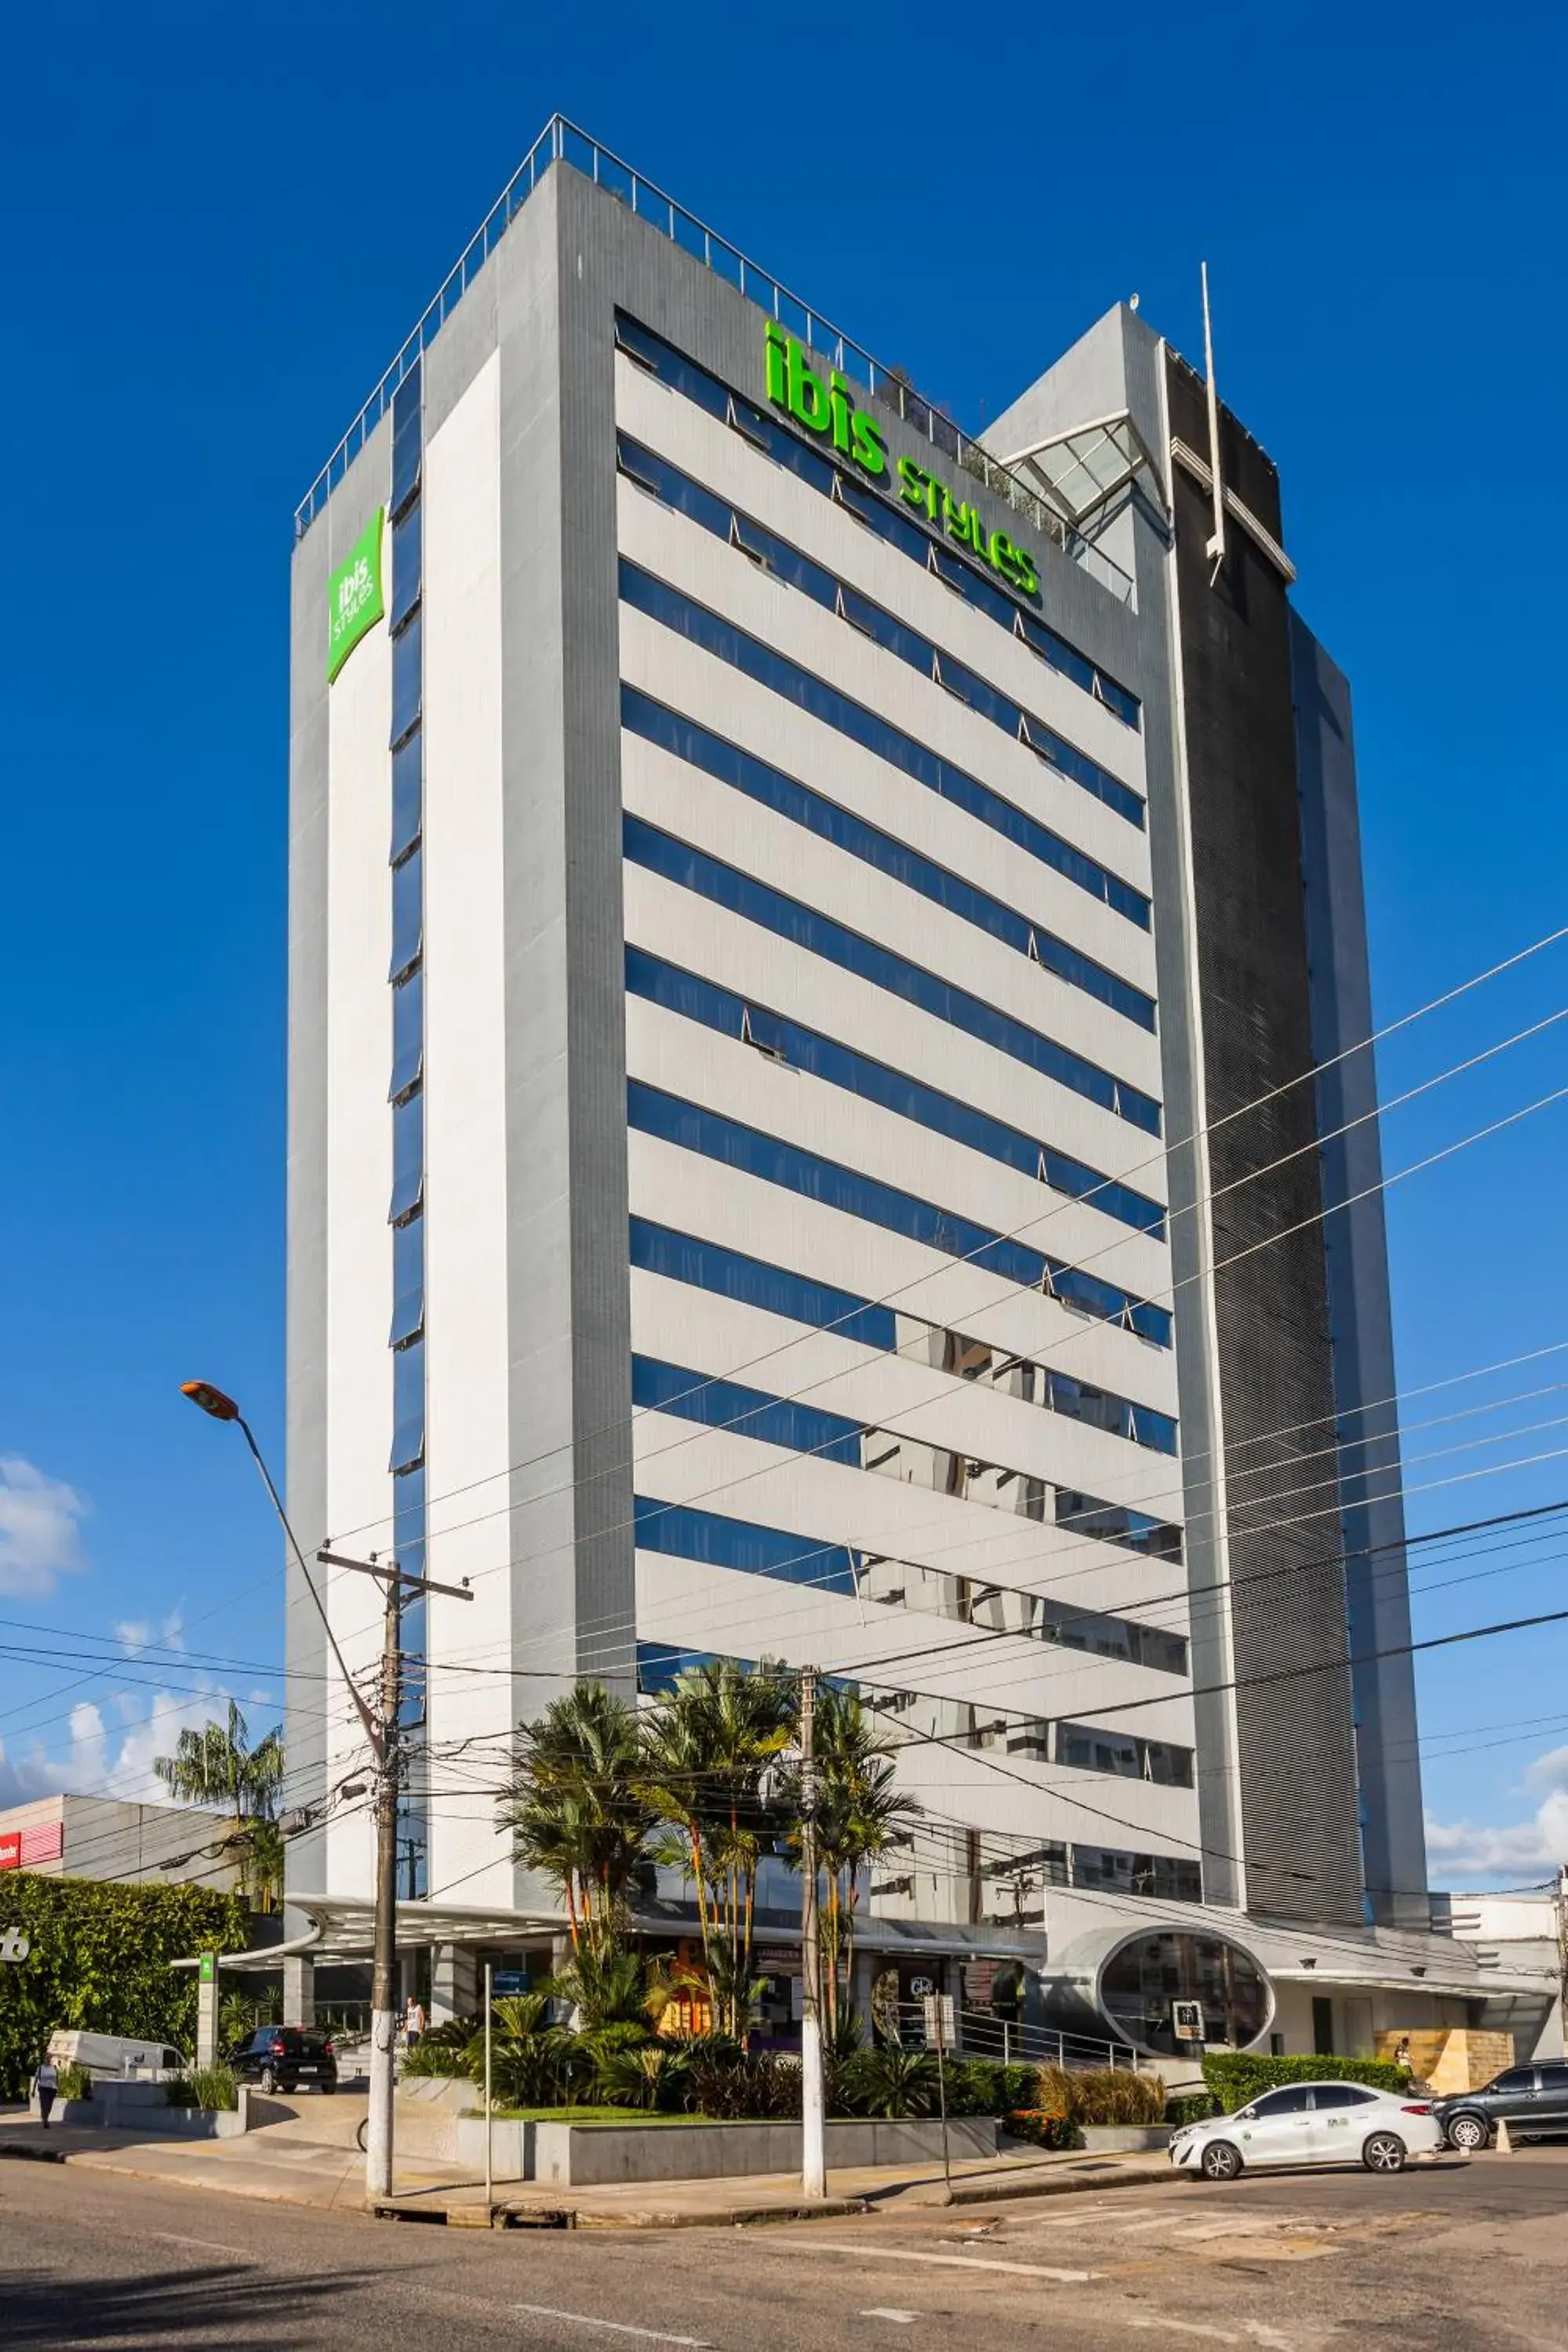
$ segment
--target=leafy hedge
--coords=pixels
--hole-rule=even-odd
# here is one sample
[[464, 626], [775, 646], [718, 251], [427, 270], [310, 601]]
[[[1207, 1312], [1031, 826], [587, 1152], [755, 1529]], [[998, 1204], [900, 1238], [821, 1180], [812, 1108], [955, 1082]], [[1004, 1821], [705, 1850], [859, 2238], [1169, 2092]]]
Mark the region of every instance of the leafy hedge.
[[1321, 2055], [1271, 2056], [1245, 2053], [1208, 2053], [1202, 2059], [1203, 2076], [1226, 2114], [1232, 2114], [1268, 2090], [1285, 2084], [1327, 2080], [1355, 2082], [1396, 2094], [1404, 2093], [1411, 2082], [1410, 2069], [1387, 2062]]
[[188, 2052], [194, 2050], [197, 2001], [195, 1971], [172, 1969], [169, 1963], [208, 1948], [239, 1950], [249, 1941], [250, 1908], [239, 1896], [184, 1885], [126, 1885], [18, 1872], [0, 1884], [0, 1930], [16, 1927], [29, 1939], [28, 1958], [0, 1971], [0, 2096], [22, 2097], [52, 2032], [63, 2027], [163, 2041]]

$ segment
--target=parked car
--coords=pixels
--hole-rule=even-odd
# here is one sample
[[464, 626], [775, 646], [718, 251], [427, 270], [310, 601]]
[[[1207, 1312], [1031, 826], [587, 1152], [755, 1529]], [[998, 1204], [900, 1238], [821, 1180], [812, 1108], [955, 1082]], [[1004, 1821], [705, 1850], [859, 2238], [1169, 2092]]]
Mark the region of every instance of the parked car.
[[1443, 2145], [1443, 2133], [1429, 2103], [1342, 2081], [1287, 2085], [1267, 2092], [1237, 2113], [1183, 2126], [1173, 2134], [1169, 2149], [1173, 2165], [1193, 2176], [1218, 2181], [1234, 2179], [1245, 2168], [1277, 2165], [1358, 2164], [1378, 2173], [1401, 2171], [1408, 2157], [1436, 2154]]
[[1451, 2146], [1468, 2151], [1485, 2147], [1495, 2138], [1498, 2123], [1507, 2120], [1511, 2141], [1568, 2131], [1568, 2063], [1553, 2062], [1510, 2067], [1479, 2090], [1443, 2096], [1433, 2101], [1433, 2111]]
[[240, 2080], [257, 2084], [263, 2092], [291, 2093], [301, 2082], [313, 2081], [321, 2094], [334, 2094], [337, 2087], [336, 2051], [331, 2036], [320, 2029], [286, 2026], [259, 2027], [251, 2037], [230, 2053], [228, 2062]]
[[168, 2080], [186, 2071], [188, 2062], [181, 2052], [154, 2039], [111, 2035], [74, 2029], [58, 2029], [49, 2036], [46, 2053], [57, 2067], [76, 2066], [96, 2078], [159, 2082]]

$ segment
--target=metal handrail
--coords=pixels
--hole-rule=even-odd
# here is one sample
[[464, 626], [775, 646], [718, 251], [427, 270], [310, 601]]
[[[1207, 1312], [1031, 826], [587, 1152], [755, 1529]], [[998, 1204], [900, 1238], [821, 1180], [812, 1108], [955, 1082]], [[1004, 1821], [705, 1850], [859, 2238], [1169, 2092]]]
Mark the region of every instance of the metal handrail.
[[[1055, 2064], [1071, 2071], [1100, 2069], [1139, 2071], [1147, 2063], [1131, 2045], [1108, 2039], [1104, 2041], [998, 2016], [994, 2011], [959, 2008], [954, 2018], [956, 2049], [960, 2055], [1038, 2064]], [[910, 2047], [925, 2046], [925, 2011], [921, 2001], [900, 2001], [898, 2006], [900, 2037]]]
[[446, 323], [510, 225], [553, 163], [563, 162], [614, 194], [635, 214], [706, 266], [848, 377], [894, 409], [903, 421], [977, 478], [1124, 603], [1131, 601], [1132, 582], [1123, 569], [1081, 535], [1026, 483], [914, 390], [899, 371], [888, 369], [795, 294], [614, 154], [557, 112], [537, 138], [295, 511], [296, 538], [303, 537], [387, 410], [398, 386]]

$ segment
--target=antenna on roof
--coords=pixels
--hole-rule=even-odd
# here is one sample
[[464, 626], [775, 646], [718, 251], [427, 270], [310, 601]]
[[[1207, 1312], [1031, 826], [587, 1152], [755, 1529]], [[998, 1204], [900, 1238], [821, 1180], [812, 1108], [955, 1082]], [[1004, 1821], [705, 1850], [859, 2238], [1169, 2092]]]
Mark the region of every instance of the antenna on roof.
[[1210, 306], [1206, 262], [1200, 263], [1201, 275], [1207, 403], [1213, 501], [1214, 532], [1205, 548], [1205, 555], [1214, 562], [1211, 587], [1224, 561], [1226, 549], [1224, 499], [1221, 468], [1218, 408], [1215, 373]]

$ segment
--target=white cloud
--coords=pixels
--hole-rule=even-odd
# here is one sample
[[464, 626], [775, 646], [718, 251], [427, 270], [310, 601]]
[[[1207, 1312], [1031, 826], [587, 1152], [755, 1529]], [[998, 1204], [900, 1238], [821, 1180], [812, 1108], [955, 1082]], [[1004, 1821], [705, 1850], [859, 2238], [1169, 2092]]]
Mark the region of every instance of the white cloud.
[[1436, 1883], [1466, 1884], [1482, 1880], [1521, 1881], [1543, 1876], [1568, 1857], [1568, 1747], [1557, 1747], [1534, 1759], [1522, 1774], [1523, 1784], [1539, 1800], [1531, 1819], [1495, 1827], [1464, 1822], [1445, 1824], [1427, 1816], [1426, 1837], [1430, 1874]]
[[25, 1751], [11, 1756], [0, 1743], [0, 1808], [61, 1792], [115, 1796], [128, 1801], [169, 1803], [176, 1801], [152, 1769], [156, 1757], [174, 1753], [181, 1729], [223, 1717], [227, 1693], [205, 1687], [192, 1694], [155, 1690], [145, 1711], [139, 1705], [128, 1710], [119, 1698], [109, 1705], [117, 1727], [112, 1732], [103, 1706], [84, 1699], [71, 1709], [67, 1735], [57, 1746], [36, 1739]]
[[33, 1599], [48, 1595], [60, 1574], [78, 1571], [85, 1565], [78, 1527], [89, 1507], [70, 1486], [44, 1474], [20, 1455], [0, 1455], [0, 1594]]
[[146, 1621], [121, 1621], [114, 1626], [115, 1636], [129, 1656], [135, 1657], [146, 1649], [151, 1639], [151, 1628]]

